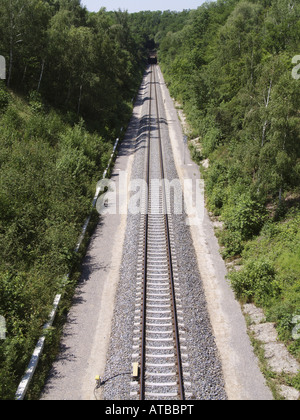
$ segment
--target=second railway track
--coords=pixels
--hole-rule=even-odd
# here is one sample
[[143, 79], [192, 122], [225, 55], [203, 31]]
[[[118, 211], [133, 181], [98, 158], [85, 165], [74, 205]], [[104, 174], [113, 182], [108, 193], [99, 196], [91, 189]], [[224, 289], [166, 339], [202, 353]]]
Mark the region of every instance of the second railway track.
[[137, 280], [133, 363], [138, 363], [140, 368], [139, 381], [133, 382], [131, 396], [142, 400], [185, 399], [190, 396], [189, 368], [187, 350], [185, 345], [184, 326], [178, 278], [177, 263], [173, 241], [173, 230], [171, 217], [169, 217], [170, 207], [164, 183], [165, 178], [163, 141], [161, 135], [156, 76], [156, 65], [150, 67], [151, 78], [150, 82], [149, 111], [147, 125], [147, 141], [145, 157], [145, 188], [142, 194], [142, 205], [139, 244], [139, 262]]

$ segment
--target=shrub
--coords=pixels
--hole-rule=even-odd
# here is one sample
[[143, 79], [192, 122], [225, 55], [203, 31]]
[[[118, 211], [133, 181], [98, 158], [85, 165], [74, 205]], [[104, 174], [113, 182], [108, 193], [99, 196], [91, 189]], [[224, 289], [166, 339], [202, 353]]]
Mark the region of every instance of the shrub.
[[215, 150], [219, 143], [219, 140], [221, 133], [219, 129], [215, 127], [211, 127], [204, 136], [203, 139], [203, 150], [204, 156], [208, 157]]
[[216, 215], [220, 215], [222, 207], [226, 201], [227, 174], [227, 167], [217, 159], [216, 159], [209, 168], [205, 175], [206, 187], [208, 198], [208, 203], [209, 209], [215, 213]]
[[248, 261], [242, 270], [238, 272], [233, 272], [228, 275], [237, 298], [249, 302], [253, 302], [260, 306], [268, 305], [272, 298], [278, 295], [279, 290], [275, 279], [276, 273], [274, 266], [268, 261], [263, 259], [261, 260], [252, 260]]
[[[213, 192], [209, 198], [209, 204], [216, 213], [220, 213], [224, 222], [225, 228], [220, 234], [220, 239], [221, 243], [225, 248], [223, 255], [225, 258], [232, 257], [236, 255], [240, 255], [244, 248], [244, 244], [254, 236], [258, 234], [262, 228], [266, 219], [266, 211], [265, 207], [255, 200], [251, 198], [250, 193], [238, 194], [239, 187], [237, 183], [235, 190], [234, 188], [225, 190], [219, 186], [214, 189]], [[225, 200], [232, 196], [238, 197], [236, 199], [230, 198], [226, 205], [224, 205]]]
[[12, 135], [15, 129], [16, 130], [20, 130], [23, 124], [23, 121], [17, 110], [13, 104], [8, 104], [7, 110], [1, 119], [0, 123], [1, 131], [1, 138], [4, 135], [8, 134], [8, 133]]
[[4, 112], [6, 109], [9, 103], [9, 99], [10, 97], [8, 93], [4, 87], [0, 83], [0, 114]]
[[255, 200], [250, 197], [249, 193], [244, 193], [235, 200], [237, 201], [229, 204], [223, 212], [223, 216], [226, 228], [232, 231], [240, 232], [242, 240], [250, 240], [253, 236], [258, 234], [263, 226], [266, 219], [266, 211], [265, 207]]
[[221, 243], [225, 248], [225, 249], [222, 253], [222, 254], [224, 258], [228, 258], [233, 257], [237, 255], [240, 255], [243, 250], [243, 243], [241, 233], [237, 231], [232, 231], [224, 229], [219, 235], [219, 238]]
[[36, 114], [40, 113], [44, 111], [44, 106], [43, 104], [41, 95], [36, 91], [32, 91], [29, 95], [29, 104], [31, 108], [31, 111]]

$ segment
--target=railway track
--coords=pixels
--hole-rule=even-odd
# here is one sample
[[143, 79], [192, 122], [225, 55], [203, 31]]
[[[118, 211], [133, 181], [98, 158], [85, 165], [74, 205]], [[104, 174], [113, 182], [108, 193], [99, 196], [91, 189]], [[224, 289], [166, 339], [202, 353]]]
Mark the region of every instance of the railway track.
[[140, 371], [139, 379], [131, 384], [132, 391], [130, 396], [145, 400], [152, 400], [175, 399], [184, 400], [191, 395], [190, 390], [188, 357], [184, 333], [185, 329], [181, 304], [176, 256], [174, 245], [172, 221], [170, 215], [170, 208], [163, 180], [166, 179], [164, 161], [163, 140], [161, 135], [156, 73], [156, 65], [151, 65], [151, 71], [148, 120], [146, 125], [147, 129], [144, 177], [147, 185], [142, 194], [142, 210], [139, 237], [139, 263], [137, 277], [137, 284], [133, 355], [133, 363], [138, 363]]

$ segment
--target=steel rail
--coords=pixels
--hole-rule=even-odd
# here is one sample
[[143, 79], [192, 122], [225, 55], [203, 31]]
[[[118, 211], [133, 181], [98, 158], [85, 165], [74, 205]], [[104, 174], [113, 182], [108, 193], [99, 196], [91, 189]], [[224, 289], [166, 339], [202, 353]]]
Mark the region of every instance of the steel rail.
[[142, 341], [141, 348], [140, 379], [140, 396], [141, 400], [145, 400], [145, 374], [146, 352], [146, 321], [147, 311], [146, 313], [147, 305], [147, 273], [148, 263], [147, 259], [148, 249], [148, 237], [149, 215], [149, 196], [150, 174], [150, 152], [151, 130], [152, 90], [153, 76], [152, 65], [151, 67], [150, 93], [149, 108], [148, 135], [147, 155], [146, 172], [146, 182], [147, 186], [145, 204], [145, 227], [144, 250], [144, 264], [143, 287], [143, 295], [142, 318]]
[[174, 280], [172, 252], [170, 236], [169, 221], [165, 185], [165, 178], [164, 162], [161, 133], [159, 117], [158, 100], [156, 82], [155, 71], [154, 74], [155, 95], [156, 101], [157, 121], [159, 136], [160, 162], [161, 170], [161, 174], [163, 193], [162, 195], [163, 197], [165, 212], [165, 217], [166, 233], [168, 253], [168, 258], [170, 277], [170, 282], [172, 302], [173, 319], [175, 340], [175, 347], [177, 358], [177, 364], [179, 384], [180, 394], [180, 399], [183, 400], [185, 399], [183, 374], [181, 353], [180, 344], [179, 328], [178, 321], [175, 289]]
[[172, 252], [169, 221], [165, 183], [165, 178], [164, 159], [161, 134], [159, 113], [157, 89], [156, 85], [155, 66], [151, 66], [150, 96], [149, 113], [149, 127], [147, 151], [146, 164], [146, 176], [147, 188], [145, 204], [145, 208], [146, 212], [145, 217], [144, 258], [142, 313], [142, 335], [140, 371], [140, 399], [145, 401], [145, 392], [146, 386], [145, 382], [146, 364], [146, 341], [147, 319], [147, 282], [148, 260], [147, 262], [148, 248], [149, 207], [150, 167], [151, 130], [152, 97], [153, 89], [156, 106], [156, 123], [158, 128], [160, 171], [162, 183], [162, 194], [164, 214], [165, 233], [167, 253], [170, 288], [171, 304], [173, 320], [173, 327], [178, 381], [178, 395], [180, 400], [185, 400], [185, 395], [182, 362], [180, 344], [179, 329], [177, 313], [176, 296], [175, 290], [173, 266], [172, 259]]

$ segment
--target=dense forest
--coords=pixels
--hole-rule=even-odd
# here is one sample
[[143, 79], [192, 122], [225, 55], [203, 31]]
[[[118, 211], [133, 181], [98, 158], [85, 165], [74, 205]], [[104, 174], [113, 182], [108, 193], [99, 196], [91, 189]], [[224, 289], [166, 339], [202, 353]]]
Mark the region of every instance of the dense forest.
[[[224, 258], [241, 263], [241, 270], [230, 273], [231, 284], [238, 298], [245, 302], [254, 302], [265, 309], [268, 320], [276, 322], [281, 339], [286, 341], [292, 353], [300, 359], [300, 340], [294, 340], [291, 334], [295, 315], [300, 315], [300, 126], [299, 119], [300, 85], [294, 57], [300, 54], [300, 6], [297, 0], [222, 0], [206, 3], [196, 10], [177, 12], [144, 12], [132, 14], [102, 10], [91, 14], [76, 0], [0, 0], [0, 55], [5, 57], [7, 65], [6, 80], [0, 80], [0, 314], [6, 321], [6, 340], [0, 340], [0, 399], [12, 399], [63, 279], [80, 261], [74, 250], [82, 224], [89, 212], [96, 182], [106, 166], [116, 138], [129, 121], [133, 100], [141, 80], [148, 48], [157, 48], [160, 64], [172, 95], [182, 106], [188, 119], [190, 139], [197, 139], [197, 148], [191, 150], [205, 178], [207, 206], [210, 212], [224, 223], [224, 227], [218, 234]], [[57, 338], [51, 329], [47, 342], [54, 347]], [[29, 393], [29, 398], [36, 398], [39, 385]], [[300, 378], [295, 377], [292, 384], [300, 390]], [[71, 292], [77, 280], [69, 278]]]

